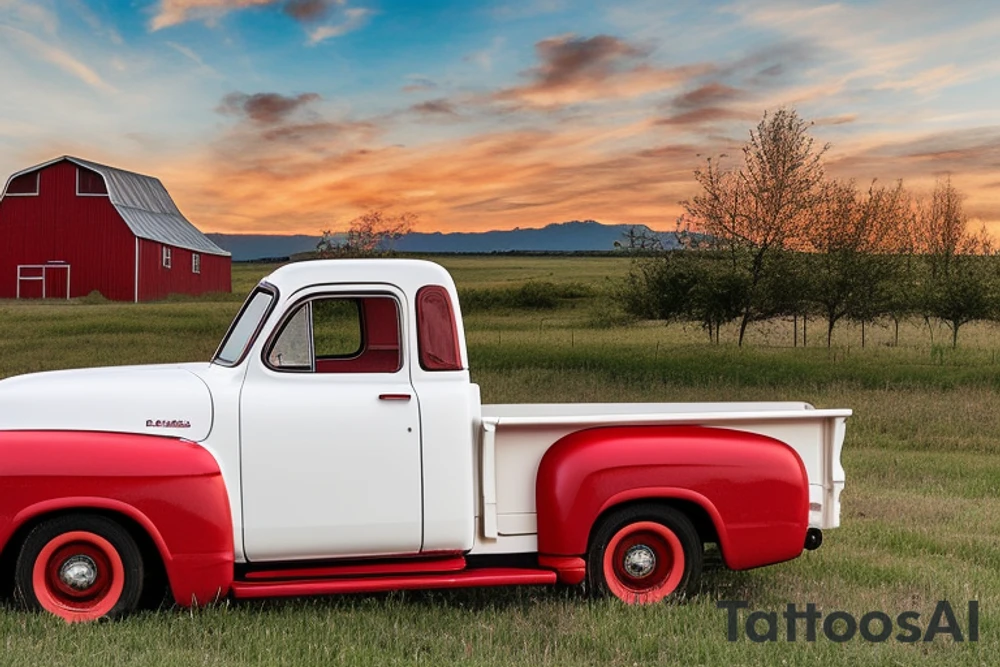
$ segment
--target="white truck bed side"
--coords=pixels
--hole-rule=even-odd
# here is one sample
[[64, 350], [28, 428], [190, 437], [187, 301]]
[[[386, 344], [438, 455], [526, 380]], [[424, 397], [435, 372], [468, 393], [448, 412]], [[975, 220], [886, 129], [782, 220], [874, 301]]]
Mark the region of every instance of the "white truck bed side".
[[479, 474], [477, 537], [473, 553], [532, 551], [536, 546], [535, 481], [539, 464], [546, 450], [565, 435], [586, 428], [627, 425], [696, 425], [739, 430], [771, 437], [786, 443], [798, 453], [806, 469], [810, 485], [810, 526], [823, 529], [839, 526], [839, 497], [845, 478], [840, 457], [849, 410], [818, 410], [806, 403], [790, 402], [756, 403], [542, 404], [508, 405], [483, 405], [478, 456]]

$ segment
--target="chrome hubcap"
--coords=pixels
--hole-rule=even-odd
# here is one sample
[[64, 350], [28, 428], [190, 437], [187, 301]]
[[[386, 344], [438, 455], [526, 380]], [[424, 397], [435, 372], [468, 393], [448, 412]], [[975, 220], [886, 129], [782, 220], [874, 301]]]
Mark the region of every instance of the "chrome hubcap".
[[83, 591], [93, 586], [97, 579], [98, 575], [96, 563], [89, 557], [85, 555], [76, 555], [66, 560], [59, 569], [59, 576], [62, 582], [74, 590]]
[[656, 565], [656, 558], [655, 554], [651, 548], [642, 544], [631, 546], [624, 555], [623, 565], [625, 572], [631, 577], [638, 579], [648, 576], [652, 573]]

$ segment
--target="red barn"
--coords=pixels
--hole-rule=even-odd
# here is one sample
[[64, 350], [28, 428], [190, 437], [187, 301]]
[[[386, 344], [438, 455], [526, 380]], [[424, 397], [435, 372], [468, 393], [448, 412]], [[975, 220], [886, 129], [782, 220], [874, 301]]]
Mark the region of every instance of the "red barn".
[[64, 156], [11, 175], [0, 198], [0, 298], [64, 298], [84, 296], [96, 290], [109, 299], [139, 301], [160, 299], [171, 293], [195, 294], [231, 291], [231, 256], [195, 228], [181, 213], [158, 179], [68, 156]]

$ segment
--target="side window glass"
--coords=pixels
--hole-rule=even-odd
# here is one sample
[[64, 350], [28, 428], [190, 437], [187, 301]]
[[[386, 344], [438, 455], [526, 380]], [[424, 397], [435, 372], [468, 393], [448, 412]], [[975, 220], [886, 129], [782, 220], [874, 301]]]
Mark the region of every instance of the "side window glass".
[[358, 299], [319, 299], [312, 302], [313, 316], [313, 333], [315, 356], [317, 360], [324, 359], [345, 358], [358, 356], [362, 351], [362, 339], [361, 316]]
[[383, 295], [346, 298], [317, 298], [302, 304], [286, 322], [267, 353], [267, 364], [275, 370], [323, 373], [376, 373], [395, 372], [403, 368], [400, 342], [399, 309], [395, 299]]
[[268, 362], [272, 367], [282, 369], [310, 370], [312, 366], [311, 350], [311, 304], [307, 303], [300, 307], [288, 321], [279, 337], [268, 354]]

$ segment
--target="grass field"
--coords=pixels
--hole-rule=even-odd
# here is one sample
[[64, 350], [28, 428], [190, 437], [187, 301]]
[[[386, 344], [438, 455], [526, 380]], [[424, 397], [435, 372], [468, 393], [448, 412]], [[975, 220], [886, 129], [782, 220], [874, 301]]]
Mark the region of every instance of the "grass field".
[[[684, 604], [631, 609], [610, 601], [590, 602], [573, 590], [537, 588], [373, 595], [251, 604], [222, 604], [196, 611], [170, 610], [139, 615], [121, 623], [70, 627], [44, 616], [0, 609], [0, 665], [209, 665], [394, 664], [795, 665], [993, 665], [1000, 643], [1000, 339], [991, 324], [963, 327], [959, 350], [932, 345], [926, 324], [905, 323], [897, 347], [888, 328], [874, 327], [860, 349], [860, 331], [847, 326], [837, 330], [831, 350], [822, 345], [819, 322], [810, 330], [809, 347], [792, 347], [791, 323], [772, 323], [755, 328], [743, 350], [731, 345], [733, 331], [723, 331], [723, 345], [710, 345], [700, 328], [639, 323], [616, 325], [611, 285], [627, 272], [627, 262], [613, 258], [478, 258], [443, 259], [463, 290], [504, 290], [532, 281], [587, 285], [588, 293], [548, 310], [511, 309], [474, 311], [466, 317], [473, 374], [487, 402], [751, 400], [802, 399], [821, 407], [852, 407], [844, 454], [847, 477], [841, 528], [827, 533], [823, 547], [786, 564], [739, 573], [709, 567], [698, 595]], [[239, 264], [234, 271], [235, 296], [148, 304], [72, 303], [0, 303], [4, 334], [0, 341], [0, 376], [52, 368], [207, 359], [246, 292], [270, 267]], [[747, 600], [752, 610], [783, 611], [788, 602], [853, 613], [918, 611], [924, 628], [937, 600], [949, 600], [964, 628], [968, 599], [980, 602], [979, 642], [955, 642], [946, 637], [918, 643], [816, 640], [787, 642], [781, 616], [777, 643], [726, 642], [726, 613], [715, 606], [719, 600]], [[934, 341], [947, 341], [946, 331], [938, 329]]]

